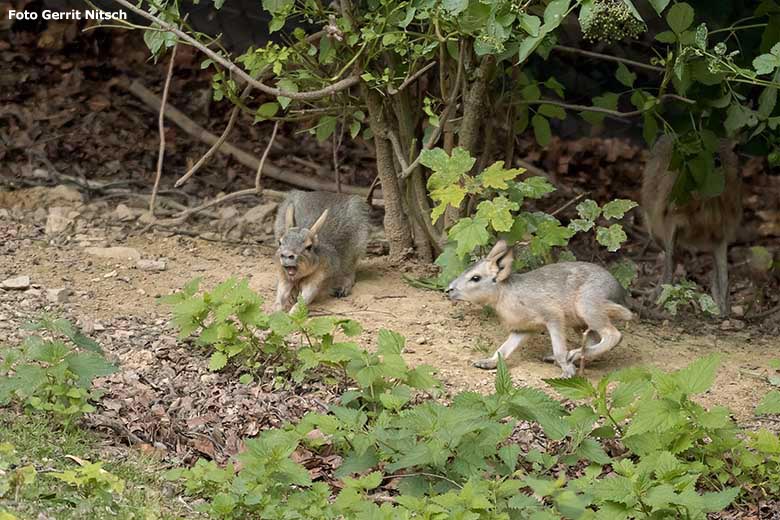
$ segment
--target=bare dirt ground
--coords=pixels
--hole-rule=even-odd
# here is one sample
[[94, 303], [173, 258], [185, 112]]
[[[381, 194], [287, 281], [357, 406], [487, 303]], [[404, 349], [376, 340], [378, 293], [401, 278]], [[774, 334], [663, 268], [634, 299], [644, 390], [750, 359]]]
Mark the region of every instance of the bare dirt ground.
[[[78, 321], [99, 340], [129, 334], [142, 336], [144, 323], [160, 328], [177, 347], [195, 349], [173, 338], [173, 331], [166, 325], [170, 310], [156, 302], [156, 297], [177, 290], [194, 277], [203, 277], [203, 288], [213, 286], [231, 276], [250, 279], [250, 286], [265, 297], [268, 310], [274, 294], [276, 277], [270, 246], [214, 242], [156, 230], [142, 235], [103, 221], [81, 222], [77, 233], [54, 239], [44, 236], [33, 212], [16, 210], [4, 225], [7, 249], [0, 258], [0, 280], [23, 274], [31, 277], [32, 297], [51, 288], [68, 288], [75, 292], [66, 304], [52, 303], [41, 296], [24, 298], [25, 292], [0, 292], [0, 335], [17, 325], [19, 308], [26, 317], [44, 311], [65, 313]], [[359, 320], [365, 329], [360, 341], [371, 348], [379, 328], [391, 328], [407, 336], [406, 359], [412, 364], [426, 363], [434, 366], [450, 392], [468, 389], [488, 392], [493, 386], [493, 373], [471, 367], [471, 362], [490, 353], [506, 336], [497, 319], [484, 310], [465, 304], [454, 305], [440, 293], [412, 288], [403, 279], [400, 267], [390, 264], [386, 257], [370, 257], [362, 263], [353, 295], [342, 299], [329, 298], [316, 302], [311, 311], [318, 313], [341, 314]], [[702, 398], [705, 404], [729, 406], [741, 422], [751, 422], [752, 410], [769, 388], [760, 378], [765, 374], [770, 360], [780, 356], [780, 342], [776, 337], [763, 334], [760, 327], [731, 331], [720, 330], [720, 323], [690, 318], [660, 323], [641, 321], [625, 325], [624, 342], [604, 359], [587, 366], [586, 375], [594, 380], [608, 372], [633, 365], [650, 364], [669, 370], [682, 367], [698, 357], [718, 351], [724, 358], [714, 389]], [[549, 339], [541, 334], [508, 361], [516, 384], [545, 388], [543, 378], [559, 377], [559, 368], [541, 360], [550, 349]], [[85, 246], [131, 246], [145, 259], [164, 259], [166, 271], [144, 271], [136, 268], [136, 262], [102, 258], [86, 253]], [[106, 215], [105, 202], [87, 206]], [[157, 361], [150, 357], [144, 361], [153, 367]], [[133, 358], [132, 348], [121, 355]], [[205, 360], [206, 352], [194, 352]], [[578, 338], [571, 336], [572, 347]]]

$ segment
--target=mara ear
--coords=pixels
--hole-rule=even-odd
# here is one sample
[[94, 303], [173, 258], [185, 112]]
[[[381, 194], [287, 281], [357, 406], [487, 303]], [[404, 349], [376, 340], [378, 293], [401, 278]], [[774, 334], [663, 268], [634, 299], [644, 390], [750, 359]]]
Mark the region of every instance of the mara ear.
[[510, 276], [512, 272], [513, 256], [513, 252], [512, 248], [508, 248], [504, 254], [495, 260], [498, 271], [495, 277], [495, 282], [502, 282]]
[[494, 261], [500, 257], [506, 252], [508, 248], [506, 240], [499, 240], [493, 247], [486, 257], [489, 261]]
[[309, 229], [311, 235], [316, 236], [324, 224], [328, 215], [329, 211], [328, 209], [325, 209], [321, 215], [313, 225]]
[[294, 208], [292, 204], [287, 206], [285, 213], [285, 229], [289, 229], [295, 226], [294, 219]]

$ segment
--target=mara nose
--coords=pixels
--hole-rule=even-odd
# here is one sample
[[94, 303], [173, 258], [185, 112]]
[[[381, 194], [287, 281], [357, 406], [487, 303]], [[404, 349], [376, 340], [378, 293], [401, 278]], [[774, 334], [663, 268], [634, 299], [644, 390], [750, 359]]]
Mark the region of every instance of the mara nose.
[[445, 291], [446, 294], [450, 294], [454, 289], [452, 285], [449, 285]]
[[293, 254], [281, 254], [282, 258], [287, 260], [294, 261], [297, 257], [297, 255]]

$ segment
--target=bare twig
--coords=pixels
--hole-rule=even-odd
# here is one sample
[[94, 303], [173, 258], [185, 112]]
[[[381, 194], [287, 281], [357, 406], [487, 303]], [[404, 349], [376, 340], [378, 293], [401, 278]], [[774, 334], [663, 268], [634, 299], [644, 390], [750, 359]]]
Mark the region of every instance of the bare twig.
[[660, 67], [628, 59], [581, 49], [577, 48], [560, 45], [553, 46], [553, 50], [571, 53], [608, 61], [611, 61], [625, 64], [636, 68], [640, 68], [659, 73], [664, 73], [666, 69]]
[[[569, 104], [555, 100], [545, 99], [540, 100], [522, 101], [521, 104], [534, 105], [542, 105], [547, 104], [561, 107], [565, 109], [588, 112], [602, 113], [611, 116], [621, 118], [628, 118], [637, 116], [647, 112], [647, 109], [642, 109], [626, 112], [619, 111], [596, 106], [591, 106], [575, 104]], [[681, 101], [690, 104], [695, 104], [697, 101], [674, 94], [665, 94], [656, 99], [660, 102], [670, 99]]]
[[554, 216], [560, 213], [573, 204], [588, 194], [590, 192], [583, 192], [578, 195], [567, 202], [552, 212], [549, 216]]
[[402, 170], [409, 168], [403, 153], [399, 138], [393, 130], [388, 129], [386, 137], [390, 140], [394, 152]]
[[262, 194], [261, 182], [261, 178], [263, 170], [266, 160], [271, 148], [277, 134], [278, 129], [280, 120], [275, 121], [272, 133], [268, 143], [262, 155], [256, 172], [255, 183], [255, 190], [258, 195]]
[[418, 166], [424, 152], [431, 149], [439, 139], [446, 122], [449, 118], [455, 106], [460, 93], [461, 85], [461, 79], [463, 75], [463, 63], [465, 51], [465, 45], [461, 45], [457, 72], [454, 87], [450, 97], [447, 101], [447, 105], [443, 111], [439, 119], [439, 126], [434, 128], [428, 140], [423, 146], [420, 152], [412, 163], [411, 163], [399, 173], [399, 179], [404, 179], [410, 175]]
[[367, 196], [366, 201], [369, 205], [371, 205], [373, 201], [373, 194], [375, 190], [380, 183], [380, 179], [378, 175], [377, 175], [372, 182], [372, 183], [369, 188], [369, 191]]
[[401, 85], [397, 89], [390, 87], [387, 90], [390, 95], [395, 95], [402, 91], [426, 72], [436, 65], [435, 61], [428, 64], [403, 81]]
[[[291, 185], [312, 190], [336, 191], [334, 183], [326, 181], [310, 176], [281, 169], [271, 164], [266, 163], [263, 167], [263, 175]], [[164, 115], [185, 131], [194, 137], [210, 145], [217, 142], [218, 137], [204, 129], [176, 108], [168, 104]], [[159, 110], [160, 104], [160, 98], [147, 89], [139, 81], [134, 81], [129, 85], [121, 82], [116, 84], [139, 98], [151, 109], [155, 111]], [[259, 167], [260, 161], [254, 156], [225, 141], [218, 152], [228, 154], [241, 163], [255, 170]], [[364, 197], [368, 196], [369, 192], [368, 188], [346, 185], [342, 185], [342, 192], [354, 194]], [[373, 202], [378, 205], [384, 204], [379, 197]]]
[[[179, 179], [175, 183], [174, 187], [178, 188], [182, 185], [204, 165], [211, 156], [215, 154], [226, 140], [232, 129], [239, 113], [241, 109], [237, 104], [232, 110], [227, 124], [223, 132], [215, 143], [211, 147], [197, 162], [194, 166]], [[252, 89], [252, 85], [247, 85], [238, 99], [243, 102], [248, 96]]]
[[156, 174], [155, 180], [149, 204], [149, 214], [154, 217], [154, 212], [159, 184], [161, 179], [163, 163], [165, 151], [165, 130], [164, 126], [165, 118], [165, 107], [169, 91], [170, 83], [172, 78], [175, 59], [178, 43], [175, 43], [172, 49], [169, 66], [167, 72], [160, 104], [158, 123], [159, 133], [159, 147]]
[[320, 99], [347, 89], [359, 83], [360, 79], [359, 75], [354, 75], [333, 83], [326, 87], [315, 91], [301, 92], [293, 92], [285, 91], [269, 86], [254, 78], [237, 65], [206, 46], [185, 32], [171, 24], [125, 0], [113, 0], [120, 5], [144, 18], [157, 24], [162, 28], [174, 34], [185, 42], [199, 50], [212, 60], [240, 78], [250, 85], [267, 94], [278, 97], [282, 96], [293, 100], [308, 101]]

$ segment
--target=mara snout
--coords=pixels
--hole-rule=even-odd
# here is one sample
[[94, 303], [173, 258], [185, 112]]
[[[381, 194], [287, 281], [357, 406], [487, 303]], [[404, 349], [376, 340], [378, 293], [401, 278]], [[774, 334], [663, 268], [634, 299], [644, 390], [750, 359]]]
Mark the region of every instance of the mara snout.
[[[503, 241], [499, 241], [486, 257], [473, 264], [448, 286], [446, 293], [452, 301], [465, 301], [480, 305], [491, 305], [510, 334], [508, 338], [491, 357], [474, 363], [478, 368], [491, 369], [497, 366], [499, 355], [506, 359], [532, 334], [547, 330], [551, 338], [553, 354], [552, 359], [561, 367], [564, 377], [571, 377], [576, 373], [575, 365], [580, 359], [591, 360], [600, 357], [620, 343], [622, 336], [611, 320], [631, 320], [633, 314], [623, 305], [624, 289], [608, 271], [597, 265], [585, 262], [562, 262], [548, 265], [526, 273], [512, 273], [513, 250]], [[586, 330], [584, 347], [569, 351], [566, 342], [566, 330], [570, 328]]]

